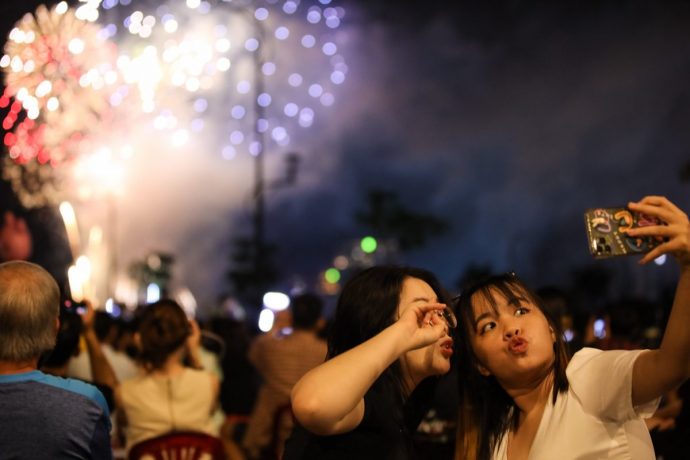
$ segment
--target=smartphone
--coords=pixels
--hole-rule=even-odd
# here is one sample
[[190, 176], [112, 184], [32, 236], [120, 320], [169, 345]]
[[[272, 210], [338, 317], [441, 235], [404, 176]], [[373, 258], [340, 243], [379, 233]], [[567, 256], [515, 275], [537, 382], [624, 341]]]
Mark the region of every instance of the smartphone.
[[624, 206], [619, 207], [597, 208], [586, 210], [584, 214], [589, 250], [592, 256], [596, 258], [604, 258], [627, 255], [634, 255], [646, 253], [664, 241], [663, 237], [630, 237], [626, 232], [631, 228], [655, 225], [666, 225], [657, 218], [633, 211]]
[[71, 299], [65, 299], [63, 302], [63, 307], [67, 312], [76, 313], [80, 315], [84, 314], [87, 309], [85, 302], [78, 302]]

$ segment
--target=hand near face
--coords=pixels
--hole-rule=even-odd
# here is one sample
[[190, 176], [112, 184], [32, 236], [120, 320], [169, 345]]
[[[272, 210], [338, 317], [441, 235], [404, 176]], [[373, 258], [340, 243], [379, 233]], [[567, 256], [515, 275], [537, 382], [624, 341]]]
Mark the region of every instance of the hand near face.
[[191, 319], [189, 320], [190, 328], [190, 334], [187, 339], [186, 343], [188, 350], [193, 351], [200, 347], [201, 337], [201, 333], [198, 324], [195, 320]]
[[412, 350], [426, 346], [436, 342], [448, 332], [448, 327], [445, 321], [440, 314], [446, 307], [444, 304], [436, 303], [430, 304], [421, 304], [408, 306], [397, 321], [398, 326], [405, 328], [408, 340], [406, 350]]
[[672, 253], [682, 267], [690, 267], [690, 223], [686, 214], [666, 198], [658, 196], [648, 196], [637, 202], [629, 202], [629, 209], [659, 218], [667, 225], [646, 226], [631, 229], [627, 232], [632, 236], [659, 236], [666, 240], [649, 252], [640, 260], [640, 264], [645, 264], [666, 253]]

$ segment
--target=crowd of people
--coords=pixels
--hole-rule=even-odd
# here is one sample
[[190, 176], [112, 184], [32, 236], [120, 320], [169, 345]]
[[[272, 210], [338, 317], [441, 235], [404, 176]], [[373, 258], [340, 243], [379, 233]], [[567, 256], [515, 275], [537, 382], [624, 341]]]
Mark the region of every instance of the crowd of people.
[[[117, 320], [85, 303], [83, 313], [62, 301], [58, 284], [43, 267], [23, 260], [0, 263], [0, 458], [125, 458], [135, 445], [170, 432], [199, 432], [221, 440], [227, 460], [300, 459], [555, 459], [685, 459], [685, 440], [690, 432], [690, 332], [690, 224], [686, 214], [665, 198], [652, 196], [629, 204], [631, 210], [660, 219], [664, 224], [628, 230], [633, 237], [657, 237], [661, 243], [640, 258], [642, 265], [665, 253], [674, 256], [681, 270], [674, 298], [666, 310], [666, 322], [652, 332], [639, 313], [658, 309], [646, 302], [619, 302], [585, 317], [571, 308], [564, 292], [554, 288], [532, 289], [514, 273], [492, 274], [470, 281], [458, 297], [452, 298], [431, 271], [411, 267], [375, 266], [356, 273], [343, 287], [327, 327], [321, 298], [309, 293], [292, 297], [290, 308], [279, 315], [272, 331], [254, 336], [241, 320], [220, 317], [199, 325], [174, 301], [167, 298], [140, 308], [131, 323]], [[4, 215], [0, 246], [4, 259], [26, 259], [31, 247], [20, 217]]]

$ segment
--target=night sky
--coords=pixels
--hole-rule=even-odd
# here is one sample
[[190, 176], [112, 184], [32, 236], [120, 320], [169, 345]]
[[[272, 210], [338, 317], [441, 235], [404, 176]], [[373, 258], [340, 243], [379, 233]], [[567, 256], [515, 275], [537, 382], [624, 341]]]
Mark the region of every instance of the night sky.
[[[533, 2], [503, 2], [481, 7], [471, 2], [361, 2], [346, 4], [348, 79], [332, 108], [295, 147], [301, 158], [297, 184], [267, 192], [268, 238], [278, 245], [278, 265], [285, 275], [284, 288], [299, 279], [308, 285], [355, 239], [368, 232], [354, 220], [356, 212], [364, 208], [366, 192], [374, 188], [394, 192], [410, 211], [432, 214], [449, 222], [449, 230], [419, 249], [399, 255], [399, 261], [432, 269], [451, 290], [469, 265], [483, 265], [499, 272], [514, 269], [535, 286], [556, 283], [567, 287], [575, 269], [593, 265], [615, 271], [614, 290], [652, 296], [675, 276], [674, 265], [638, 267], [632, 259], [593, 262], [588, 254], [582, 214], [586, 208], [624, 204], [648, 194], [664, 194], [681, 207], [690, 211], [689, 182], [681, 180], [690, 157], [690, 2], [607, 1], [526, 5]], [[191, 160], [169, 159], [154, 172], [146, 167], [117, 212], [122, 263], [156, 249], [176, 254], [175, 276], [207, 306], [223, 291], [232, 236], [250, 231], [251, 161], [239, 159], [222, 163], [220, 159], [200, 155]], [[0, 10], [5, 28], [21, 16], [17, 9], [33, 10], [37, 2], [3, 2]], [[283, 159], [270, 151], [267, 157], [267, 180], [282, 175]]]

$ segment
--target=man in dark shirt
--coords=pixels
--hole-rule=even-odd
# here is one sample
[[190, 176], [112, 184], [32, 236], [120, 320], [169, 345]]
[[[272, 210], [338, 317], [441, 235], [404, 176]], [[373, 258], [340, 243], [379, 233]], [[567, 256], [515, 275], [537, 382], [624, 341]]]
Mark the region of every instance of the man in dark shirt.
[[20, 261], [0, 263], [0, 460], [21, 458], [42, 459], [68, 458], [83, 459], [111, 459], [109, 412], [103, 395], [93, 386], [79, 381], [46, 375], [37, 369], [40, 356], [53, 348], [59, 324], [59, 290], [56, 282], [47, 271], [37, 265]]

